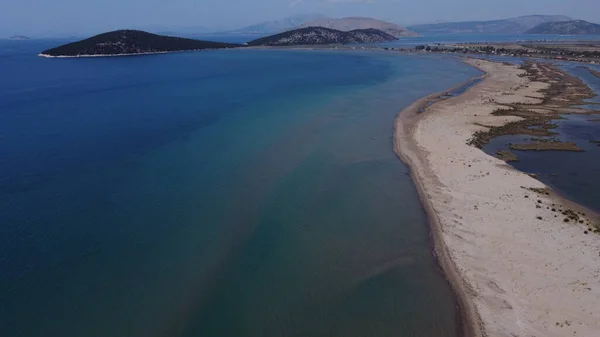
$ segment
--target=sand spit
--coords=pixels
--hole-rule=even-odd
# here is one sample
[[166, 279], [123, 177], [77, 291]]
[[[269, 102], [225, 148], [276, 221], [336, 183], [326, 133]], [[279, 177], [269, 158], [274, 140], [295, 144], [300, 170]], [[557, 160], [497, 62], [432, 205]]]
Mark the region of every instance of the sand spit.
[[468, 336], [532, 337], [561, 336], [600, 336], [600, 231], [588, 212], [554, 194], [543, 184], [529, 175], [515, 170], [500, 159], [488, 155], [475, 146], [467, 145], [475, 133], [523, 119], [519, 116], [491, 114], [509, 104], [535, 104], [550, 103], [550, 83], [535, 81], [516, 66], [480, 60], [466, 61], [486, 72], [485, 80], [460, 96], [437, 102], [419, 113], [428, 100], [417, 101], [398, 116], [395, 134], [397, 152], [410, 166], [424, 205], [430, 215], [436, 253], [440, 262], [459, 297]]

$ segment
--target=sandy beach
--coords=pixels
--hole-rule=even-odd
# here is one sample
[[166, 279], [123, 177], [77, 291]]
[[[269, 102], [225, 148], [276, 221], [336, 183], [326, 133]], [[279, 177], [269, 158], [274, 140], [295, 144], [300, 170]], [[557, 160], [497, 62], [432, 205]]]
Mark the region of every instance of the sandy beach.
[[558, 196], [533, 177], [514, 169], [503, 161], [487, 154], [477, 147], [468, 144], [475, 133], [523, 119], [515, 115], [498, 116], [491, 113], [510, 104], [537, 104], [547, 101], [545, 89], [550, 88], [550, 83], [532, 80], [517, 66], [480, 60], [466, 60], [486, 73], [484, 80], [460, 96], [437, 102], [419, 113], [431, 96], [416, 102], [402, 112], [396, 122], [395, 141], [396, 151], [410, 167], [424, 205], [430, 217], [436, 254], [458, 296], [463, 314], [466, 336], [530, 337], [535, 336], [600, 336], [600, 236], [593, 231], [597, 219], [587, 211]]

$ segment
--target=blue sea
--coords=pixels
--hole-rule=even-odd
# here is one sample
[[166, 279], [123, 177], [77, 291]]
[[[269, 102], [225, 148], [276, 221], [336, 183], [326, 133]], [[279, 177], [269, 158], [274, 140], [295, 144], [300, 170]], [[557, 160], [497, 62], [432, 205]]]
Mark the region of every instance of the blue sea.
[[0, 41], [0, 312], [1, 336], [139, 337], [398, 336], [458, 336], [460, 327], [455, 298], [432, 254], [427, 221], [406, 166], [394, 154], [392, 136], [397, 112], [420, 97], [452, 87], [480, 74], [477, 70], [454, 60], [433, 56], [403, 56], [372, 52], [229, 50], [114, 58], [46, 59], [35, 56], [60, 41]]

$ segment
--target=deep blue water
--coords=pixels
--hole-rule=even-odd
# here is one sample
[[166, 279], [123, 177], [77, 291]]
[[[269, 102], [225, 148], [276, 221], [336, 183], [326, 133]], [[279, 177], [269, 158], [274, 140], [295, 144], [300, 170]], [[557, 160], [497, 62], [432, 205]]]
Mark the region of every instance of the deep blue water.
[[81, 59], [45, 59], [34, 56], [58, 41], [0, 42], [0, 179], [0, 330], [4, 336], [122, 336], [127, 337], [170, 336], [243, 337], [262, 336], [457, 336], [458, 320], [454, 298], [431, 253], [428, 225], [407, 170], [392, 151], [393, 122], [398, 112], [416, 99], [453, 86], [479, 74], [476, 70], [449, 59], [355, 52], [230, 50], [133, 57]]

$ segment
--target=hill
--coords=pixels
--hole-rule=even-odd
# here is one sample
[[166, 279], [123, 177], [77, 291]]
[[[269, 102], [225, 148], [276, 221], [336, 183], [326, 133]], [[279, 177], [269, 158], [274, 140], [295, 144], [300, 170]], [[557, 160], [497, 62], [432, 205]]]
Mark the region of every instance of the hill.
[[274, 34], [295, 28], [307, 22], [328, 18], [326, 16], [319, 14], [300, 14], [277, 20], [268, 21], [252, 25], [231, 31], [223, 32], [230, 34]]
[[558, 15], [531, 15], [507, 19], [486, 21], [478, 21], [456, 22], [429, 24], [409, 26], [408, 28], [417, 32], [424, 34], [456, 34], [469, 33], [492, 34], [521, 34], [543, 23], [549, 22], [568, 21], [573, 19], [566, 16]]
[[417, 36], [418, 34], [403, 27], [395, 24], [370, 18], [358, 17], [348, 17], [350, 18], [334, 19], [322, 19], [308, 22], [300, 26], [299, 28], [312, 27], [321, 27], [343, 31], [350, 31], [362, 29], [377, 29], [395, 37]]
[[247, 44], [251, 46], [280, 46], [303, 45], [349, 44], [350, 43], [369, 43], [390, 41], [397, 40], [397, 38], [382, 31], [374, 29], [367, 29], [355, 30], [347, 32], [321, 27], [306, 27], [254, 40]]
[[581, 20], [571, 20], [573, 21], [555, 22], [551, 22], [543, 23], [526, 32], [528, 34], [549, 34], [572, 35], [600, 35], [600, 25]]
[[61, 56], [65, 57], [86, 56], [105, 56], [124, 55], [182, 51], [239, 47], [242, 45], [181, 38], [158, 35], [136, 30], [120, 30], [106, 33], [105, 33], [77, 42], [71, 43], [47, 50], [41, 53], [40, 56], [53, 57]]

